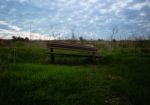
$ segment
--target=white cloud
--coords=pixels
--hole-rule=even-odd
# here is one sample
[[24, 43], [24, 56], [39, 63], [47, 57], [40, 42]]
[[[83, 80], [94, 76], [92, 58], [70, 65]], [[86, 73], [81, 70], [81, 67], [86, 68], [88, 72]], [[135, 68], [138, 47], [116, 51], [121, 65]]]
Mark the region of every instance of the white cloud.
[[119, 0], [121, 1], [117, 1], [112, 3], [108, 6], [104, 8], [102, 7], [105, 6], [105, 2], [101, 7], [100, 9], [99, 7], [99, 10], [101, 14], [114, 13], [117, 15], [119, 13], [127, 7], [134, 1], [132, 0]]
[[94, 23], [94, 20], [92, 18], [89, 22], [90, 24]]
[[27, 37], [32, 39], [33, 40], [40, 40], [38, 39], [43, 40], [51, 40], [55, 38], [49, 36], [45, 34], [36, 33], [32, 33], [24, 31], [15, 32], [15, 31], [3, 29], [0, 29], [0, 38], [7, 39], [11, 39], [13, 35], [14, 36], [18, 36], [17, 37], [19, 36], [24, 38]]
[[5, 7], [5, 5], [0, 5], [0, 9], [4, 9]]
[[19, 0], [20, 3], [28, 2], [28, 0]]
[[88, 3], [97, 3], [99, 1], [97, 0], [86, 0], [90, 2]]
[[17, 26], [12, 25], [8, 25], [8, 27], [16, 31], [20, 31], [22, 29]]
[[105, 23], [109, 23], [113, 20], [110, 18], [108, 19], [106, 19]]
[[68, 21], [72, 21], [72, 18], [67, 18]]
[[0, 24], [5, 25], [8, 23], [6, 21], [0, 20]]
[[140, 13], [139, 15], [144, 17], [145, 16], [147, 15], [144, 13]]
[[15, 31], [20, 31], [22, 29], [20, 27], [13, 25], [10, 24], [6, 21], [0, 20], [0, 24], [5, 25], [11, 29]]
[[128, 8], [128, 9], [135, 10], [140, 10], [145, 7], [149, 7], [150, 9], [150, 1], [147, 0], [147, 1], [139, 3], [136, 3], [129, 7]]
[[134, 1], [132, 0], [120, 0], [120, 1], [113, 3], [110, 8], [110, 11], [113, 11], [117, 14], [121, 11], [131, 3]]
[[53, 38], [45, 34], [43, 34], [31, 32], [31, 35], [30, 32], [22, 31], [23, 30], [19, 27], [14, 25], [9, 24], [7, 21], [1, 20], [0, 21], [0, 25], [5, 25], [11, 29], [0, 29], [0, 38], [4, 38], [11, 39], [13, 35], [14, 36], [28, 37], [28, 38], [32, 37], [32, 39], [39, 39], [46, 40], [53, 39]]
[[100, 11], [98, 11], [102, 14], [105, 14], [109, 12], [107, 9], [100, 9]]

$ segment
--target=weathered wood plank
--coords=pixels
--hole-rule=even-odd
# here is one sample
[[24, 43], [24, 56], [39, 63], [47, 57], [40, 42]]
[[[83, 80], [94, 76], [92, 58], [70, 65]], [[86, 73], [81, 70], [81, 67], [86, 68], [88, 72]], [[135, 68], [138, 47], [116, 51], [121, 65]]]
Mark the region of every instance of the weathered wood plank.
[[[93, 55], [85, 55], [73, 54], [68, 54], [56, 53], [50, 53], [52, 52], [46, 54], [53, 54], [62, 56], [66, 56], [79, 57], [89, 57], [93, 58]], [[94, 58], [102, 58], [99, 56], [95, 55]]]
[[97, 52], [98, 50], [96, 47], [87, 45], [74, 44], [65, 42], [61, 43], [57, 42], [49, 42], [51, 43], [47, 43], [47, 46], [50, 48], [59, 48], [70, 49], [77, 50], [86, 51], [93, 52]]

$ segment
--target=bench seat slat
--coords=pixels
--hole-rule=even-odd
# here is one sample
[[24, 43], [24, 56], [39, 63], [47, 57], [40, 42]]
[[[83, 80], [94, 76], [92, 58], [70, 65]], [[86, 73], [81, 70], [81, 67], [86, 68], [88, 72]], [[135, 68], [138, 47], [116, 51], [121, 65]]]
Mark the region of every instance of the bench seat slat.
[[[92, 57], [94, 56], [92, 55], [85, 55], [73, 54], [68, 54], [56, 53], [55, 53], [50, 52], [46, 54], [51, 54], [63, 56], [67, 56], [78, 57]], [[96, 55], [93, 57], [98, 58], [102, 58], [99, 56]]]

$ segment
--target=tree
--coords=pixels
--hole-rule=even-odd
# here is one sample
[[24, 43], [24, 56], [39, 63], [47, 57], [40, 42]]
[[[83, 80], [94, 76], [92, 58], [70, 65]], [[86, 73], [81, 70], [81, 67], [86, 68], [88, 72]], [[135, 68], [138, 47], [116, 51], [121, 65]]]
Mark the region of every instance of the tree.
[[111, 41], [115, 39], [115, 36], [118, 32], [118, 27], [116, 25], [114, 28], [113, 26], [112, 32], [110, 37], [111, 39]]
[[12, 40], [15, 41], [29, 41], [29, 38], [28, 37], [22, 38], [24, 37], [20, 37], [12, 36]]
[[147, 40], [150, 40], [150, 34], [147, 34]]
[[17, 40], [17, 37], [16, 36], [12, 36], [12, 40], [15, 41]]
[[104, 40], [99, 38], [98, 41], [104, 41]]
[[27, 37], [26, 36], [24, 40], [26, 41], [29, 41], [29, 38]]
[[[111, 39], [110, 45], [112, 51], [113, 48], [113, 42], [116, 42], [115, 37], [115, 36], [118, 32], [118, 27], [116, 25], [115, 27], [113, 27], [111, 35], [110, 37]], [[116, 46], [116, 45], [115, 44], [115, 46]]]
[[72, 29], [72, 38], [70, 39], [75, 40], [76, 40], [75, 36], [74, 29]]
[[83, 41], [83, 37], [81, 35], [79, 38], [80, 41]]
[[50, 38], [52, 36], [53, 39], [56, 40], [56, 36], [57, 36], [54, 31], [54, 25], [51, 25], [50, 29], [51, 31]]

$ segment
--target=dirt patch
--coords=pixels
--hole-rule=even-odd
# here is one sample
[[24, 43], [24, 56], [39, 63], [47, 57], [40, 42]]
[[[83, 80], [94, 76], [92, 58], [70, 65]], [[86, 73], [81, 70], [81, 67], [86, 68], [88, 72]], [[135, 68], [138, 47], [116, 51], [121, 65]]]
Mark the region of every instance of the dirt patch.
[[120, 76], [113, 75], [109, 74], [107, 77], [108, 79], [113, 80], [122, 80], [122, 77]]
[[120, 97], [114, 96], [110, 96], [105, 99], [105, 103], [115, 105], [119, 105], [120, 101]]

